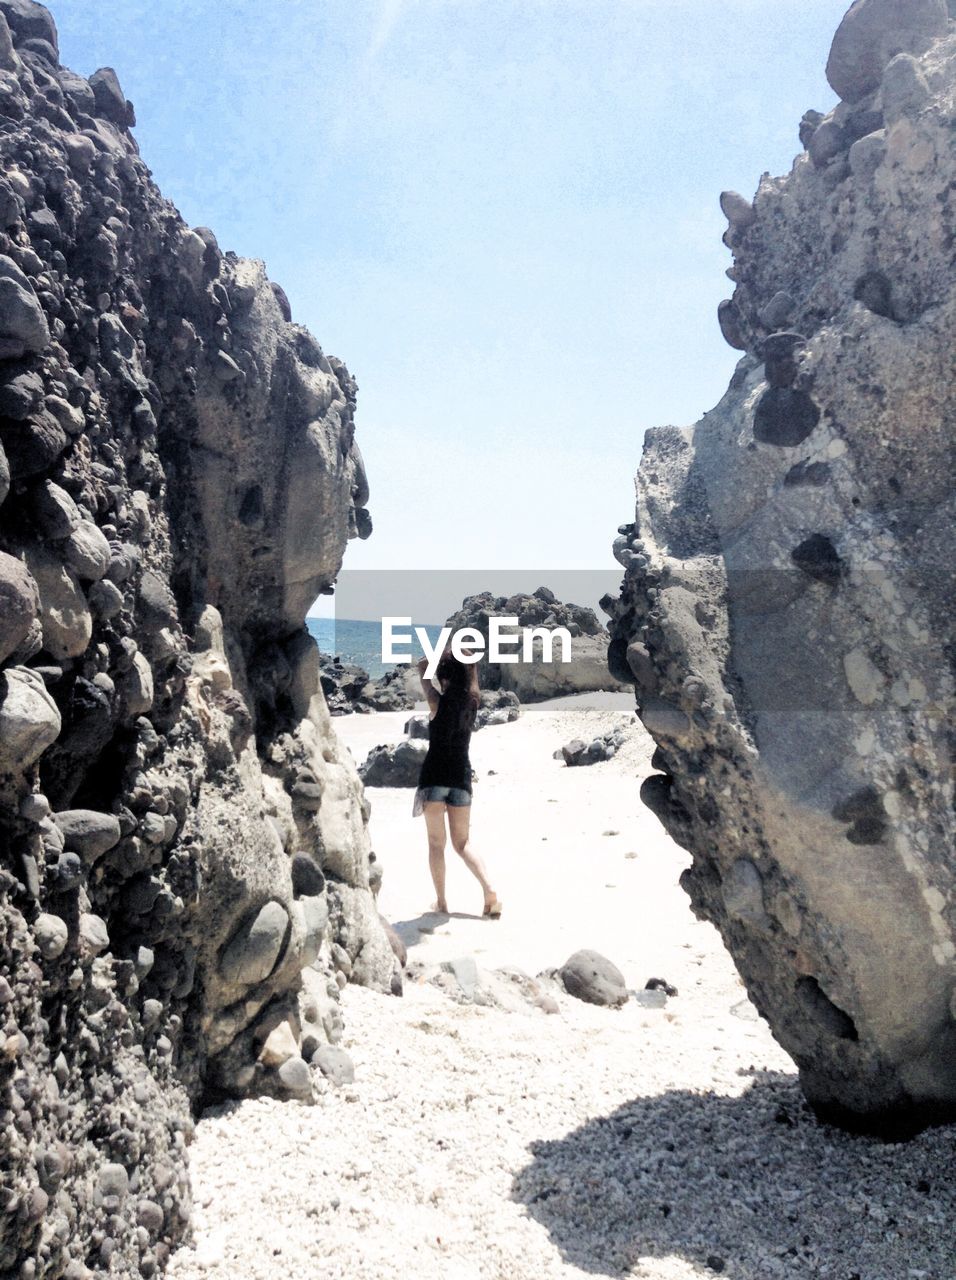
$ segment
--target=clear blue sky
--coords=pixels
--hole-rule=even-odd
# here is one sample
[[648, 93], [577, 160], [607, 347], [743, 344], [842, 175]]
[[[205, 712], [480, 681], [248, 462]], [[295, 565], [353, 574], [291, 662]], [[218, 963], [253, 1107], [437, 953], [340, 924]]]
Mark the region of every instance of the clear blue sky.
[[796, 129], [804, 109], [834, 104], [822, 70], [846, 0], [216, 0], [60, 0], [51, 4], [59, 26], [63, 62], [84, 73], [112, 64], [138, 112], [136, 136], [160, 185], [191, 224], [212, 226], [223, 248], [262, 259], [327, 352], [345, 359], [360, 383], [358, 437], [369, 469], [374, 536], [350, 546], [346, 568], [613, 568], [609, 547], [618, 524], [633, 517], [633, 475], [649, 425], [692, 422], [721, 397], [736, 360], [716, 329], [716, 304], [732, 292], [717, 195], [728, 186], [752, 196], [762, 171], [786, 172], [799, 148]]

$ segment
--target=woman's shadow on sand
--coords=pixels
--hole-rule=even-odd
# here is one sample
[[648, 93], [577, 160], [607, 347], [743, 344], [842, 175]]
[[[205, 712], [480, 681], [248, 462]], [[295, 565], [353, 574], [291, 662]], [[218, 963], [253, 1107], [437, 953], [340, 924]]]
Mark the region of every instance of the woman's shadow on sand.
[[956, 1128], [930, 1130], [903, 1147], [848, 1135], [818, 1122], [805, 1104], [793, 1076], [754, 1072], [754, 1083], [740, 1098], [676, 1091], [626, 1104], [610, 1115], [593, 1120], [563, 1138], [532, 1144], [532, 1161], [515, 1178], [511, 1196], [545, 1227], [567, 1263], [594, 1276], [661, 1275], [653, 1259], [679, 1256], [699, 1275], [724, 1274], [738, 1280], [802, 1280], [825, 1275], [837, 1280], [904, 1280], [915, 1275], [947, 1280], [956, 1276], [956, 1252], [950, 1232], [956, 1208]]
[[476, 914], [460, 912], [448, 912], [428, 911], [412, 919], [394, 922], [392, 927], [409, 950], [420, 943], [423, 935], [431, 935], [436, 929], [452, 920], [482, 921], [483, 917]]

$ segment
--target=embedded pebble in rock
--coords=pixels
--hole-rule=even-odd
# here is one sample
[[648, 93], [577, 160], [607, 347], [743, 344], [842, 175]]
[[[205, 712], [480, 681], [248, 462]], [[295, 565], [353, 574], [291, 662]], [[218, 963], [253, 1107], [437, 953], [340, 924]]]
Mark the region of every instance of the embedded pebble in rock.
[[756, 217], [752, 203], [736, 191], [724, 191], [719, 198], [722, 211], [733, 229], [739, 231], [745, 230], [752, 225]]
[[121, 839], [121, 826], [118, 818], [113, 815], [85, 809], [60, 811], [52, 816], [64, 839], [64, 848], [80, 855], [87, 861], [92, 862], [114, 847]]
[[63, 725], [58, 707], [46, 688], [40, 675], [26, 668], [12, 667], [0, 674], [0, 772], [16, 774], [31, 766], [57, 738]]
[[66, 923], [60, 918], [54, 915], [46, 913], [41, 913], [34, 923], [34, 935], [42, 956], [48, 960], [56, 959], [62, 954], [66, 947], [68, 940], [68, 931]]
[[44, 647], [54, 659], [59, 660], [77, 657], [85, 651], [92, 637], [92, 621], [88, 605], [77, 578], [51, 550], [37, 545], [26, 547], [27, 564], [38, 586]]
[[855, 0], [843, 20], [834, 38], [826, 69], [827, 79], [834, 90], [845, 102], [856, 103], [879, 88], [884, 68], [899, 53], [922, 54], [938, 36], [945, 34], [949, 20], [946, 0]]
[[39, 301], [27, 277], [10, 257], [0, 254], [0, 350], [6, 358], [15, 358], [29, 352], [40, 352], [49, 344], [50, 336], [47, 321]]
[[89, 956], [96, 956], [109, 949], [110, 941], [107, 928], [103, 920], [98, 916], [92, 913], [83, 913], [80, 918], [79, 929], [79, 940], [81, 949]]
[[30, 495], [30, 504], [33, 520], [39, 532], [44, 539], [53, 541], [69, 537], [80, 523], [80, 517], [73, 499], [59, 486], [47, 480], [37, 486]]
[[39, 609], [39, 597], [36, 585], [29, 572], [21, 561], [0, 551], [0, 662], [6, 661], [28, 634], [37, 616]]
[[65, 562], [78, 578], [84, 581], [97, 581], [103, 578], [109, 566], [110, 556], [109, 544], [105, 536], [95, 524], [87, 520], [81, 520], [71, 532], [63, 548], [63, 554]]
[[289, 925], [288, 914], [280, 902], [267, 902], [245, 927], [240, 929], [224, 951], [220, 964], [220, 972], [228, 983], [243, 986], [253, 985], [267, 977], [276, 963]]
[[119, 588], [113, 582], [100, 580], [94, 583], [88, 596], [90, 606], [95, 615], [102, 620], [109, 620], [117, 616], [123, 608], [124, 598]]

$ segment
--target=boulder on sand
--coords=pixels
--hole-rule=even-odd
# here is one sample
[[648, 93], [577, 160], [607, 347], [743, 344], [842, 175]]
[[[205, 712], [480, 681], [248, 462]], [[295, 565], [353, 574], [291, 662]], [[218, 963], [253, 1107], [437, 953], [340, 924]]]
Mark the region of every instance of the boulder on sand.
[[619, 1007], [627, 1002], [629, 994], [623, 976], [613, 963], [596, 951], [590, 950], [580, 950], [572, 955], [559, 970], [559, 976], [569, 994], [587, 1003], [609, 1007]]

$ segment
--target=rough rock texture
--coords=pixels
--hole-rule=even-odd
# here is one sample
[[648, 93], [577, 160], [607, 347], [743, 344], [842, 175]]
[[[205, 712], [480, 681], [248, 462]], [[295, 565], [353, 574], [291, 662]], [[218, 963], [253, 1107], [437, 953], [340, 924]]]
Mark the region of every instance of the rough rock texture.
[[[746, 351], [724, 401], [693, 428], [651, 431], [637, 480], [637, 520], [621, 530], [614, 550], [626, 571], [621, 599], [606, 602], [613, 618], [610, 669], [635, 684], [640, 715], [660, 746], [643, 797], [695, 859], [685, 881], [696, 911], [717, 923], [759, 1008], [799, 1065], [804, 1089], [818, 1110], [842, 1123], [893, 1132], [956, 1116], [956, 865], [953, 858], [954, 498], [956, 154], [956, 35], [938, 5], [860, 0], [848, 14], [834, 44], [830, 80], [843, 86], [837, 67], [867, 69], [828, 118], [809, 112], [800, 127], [806, 147], [787, 178], [763, 178], [747, 218], [737, 208], [728, 235], [737, 290], [720, 311], [725, 334]], [[913, 45], [912, 20], [917, 12], [935, 17]]]
[[[483, 689], [513, 691], [522, 703], [540, 701], [557, 696], [601, 690], [615, 690], [623, 687], [614, 679], [609, 679], [607, 660], [608, 637], [605, 627], [589, 607], [559, 602], [550, 588], [540, 587], [532, 595], [518, 594], [511, 597], [494, 596], [489, 592], [466, 598], [461, 607], [445, 624], [455, 630], [472, 627], [483, 636], [487, 644], [491, 616], [517, 617], [519, 627], [555, 629], [563, 626], [572, 637], [570, 662], [562, 662], [560, 646], [555, 644], [552, 661], [545, 661], [540, 641], [535, 641], [533, 662], [491, 663], [484, 657], [479, 664], [479, 680]], [[514, 652], [521, 656], [520, 646]]]
[[553, 758], [563, 760], [568, 767], [583, 767], [605, 762], [613, 758], [628, 739], [628, 728], [623, 724], [587, 742], [579, 738], [574, 739], [553, 753]]
[[362, 706], [359, 701], [362, 691], [369, 682], [369, 677], [366, 671], [354, 664], [344, 662], [337, 656], [324, 654], [320, 655], [321, 686], [331, 716], [348, 714], [354, 711], [369, 709]]
[[365, 787], [417, 787], [421, 769], [427, 750], [427, 743], [417, 738], [407, 738], [396, 744], [387, 744], [373, 747], [359, 771]]
[[190, 230], [152, 184], [129, 129], [134, 113], [109, 69], [86, 81], [58, 66], [53, 18], [32, 0], [0, 0], [0, 1058], [0, 1274], [25, 1277], [154, 1274], [184, 1231], [189, 1212], [184, 1150], [191, 1129], [190, 1106], [210, 1091], [309, 1095], [305, 1050], [340, 1036], [335, 970], [388, 991], [395, 963], [371, 894], [366, 808], [355, 769], [334, 738], [319, 683], [318, 655], [302, 624], [308, 604], [336, 578], [349, 534], [367, 531], [367, 485], [352, 434], [356, 384], [285, 311], [261, 264], [221, 253], [210, 230]]

